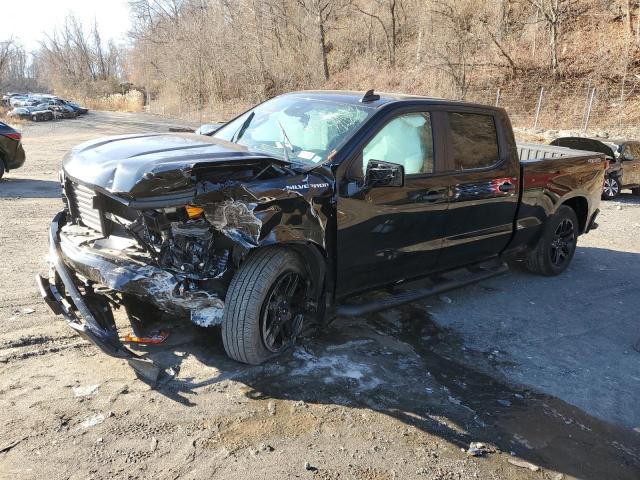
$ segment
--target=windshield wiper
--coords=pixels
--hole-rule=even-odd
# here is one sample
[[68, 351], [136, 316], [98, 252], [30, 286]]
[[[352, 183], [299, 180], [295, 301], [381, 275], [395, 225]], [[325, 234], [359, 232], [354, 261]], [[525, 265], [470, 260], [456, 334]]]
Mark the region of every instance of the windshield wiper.
[[284, 128], [279, 120], [277, 120], [279, 127], [280, 128], [283, 135], [283, 149], [285, 160], [287, 163], [291, 163], [291, 161], [289, 157], [289, 153], [287, 149], [287, 141], [291, 149], [291, 153], [293, 153], [293, 146]]
[[244, 134], [249, 126], [255, 115], [255, 112], [251, 112], [242, 124], [236, 133], [231, 139], [231, 143], [236, 143]]

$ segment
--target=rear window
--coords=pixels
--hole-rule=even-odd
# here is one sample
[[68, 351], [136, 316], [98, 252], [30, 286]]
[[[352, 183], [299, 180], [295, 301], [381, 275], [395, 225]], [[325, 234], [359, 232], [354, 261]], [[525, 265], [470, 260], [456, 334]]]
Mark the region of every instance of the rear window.
[[455, 164], [457, 170], [465, 170], [489, 167], [497, 163], [499, 159], [499, 152], [495, 122], [493, 116], [480, 114], [449, 112], [448, 116], [452, 139], [452, 148]]

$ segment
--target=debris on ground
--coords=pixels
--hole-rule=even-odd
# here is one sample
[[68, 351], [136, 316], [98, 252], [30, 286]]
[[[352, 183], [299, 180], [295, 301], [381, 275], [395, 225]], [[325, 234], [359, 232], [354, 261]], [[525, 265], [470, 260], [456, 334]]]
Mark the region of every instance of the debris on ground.
[[0, 448], [0, 453], [2, 453], [6, 452], [10, 450], [26, 439], [28, 437], [23, 437], [23, 438], [15, 440], [1, 447]]
[[468, 456], [480, 457], [486, 454], [491, 453], [495, 453], [496, 449], [486, 445], [485, 443], [479, 442], [471, 442], [468, 449], [466, 452]]
[[308, 462], [305, 462], [304, 469], [305, 467], [305, 470], [313, 472], [317, 472], [318, 470], [318, 468], [313, 466]]
[[140, 344], [159, 344], [164, 342], [169, 335], [169, 331], [165, 330], [153, 330], [148, 336], [140, 337], [131, 334], [127, 334], [124, 338], [124, 342]]
[[79, 429], [86, 429], [92, 427], [101, 423], [106, 419], [105, 415], [101, 413], [98, 413], [93, 415], [84, 421], [79, 425]]
[[81, 386], [73, 387], [72, 389], [75, 397], [85, 397], [90, 396], [96, 393], [101, 384], [93, 384], [95, 385]]
[[529, 462], [522, 460], [510, 458], [509, 457], [508, 462], [512, 464], [519, 467], [528, 469], [534, 472], [540, 471], [540, 467]]
[[24, 314], [31, 314], [35, 312], [35, 309], [31, 308], [24, 308], [20, 311]]

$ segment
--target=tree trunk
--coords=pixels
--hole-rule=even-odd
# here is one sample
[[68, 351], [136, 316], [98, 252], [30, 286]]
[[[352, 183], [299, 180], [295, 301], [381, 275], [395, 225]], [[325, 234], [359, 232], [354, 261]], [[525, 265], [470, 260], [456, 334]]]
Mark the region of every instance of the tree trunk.
[[325, 34], [324, 23], [322, 20], [321, 14], [318, 15], [319, 31], [319, 38], [322, 58], [324, 79], [327, 80], [330, 78], [327, 55]]

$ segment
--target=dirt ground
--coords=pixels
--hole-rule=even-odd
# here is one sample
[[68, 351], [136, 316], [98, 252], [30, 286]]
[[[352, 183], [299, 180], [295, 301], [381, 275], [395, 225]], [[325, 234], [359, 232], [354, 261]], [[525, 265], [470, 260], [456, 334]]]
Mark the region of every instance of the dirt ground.
[[[0, 479], [167, 478], [271, 479], [290, 478], [347, 479], [640, 479], [640, 353], [633, 348], [640, 339], [640, 199], [626, 193], [619, 201], [603, 203], [599, 229], [582, 238], [574, 263], [564, 276], [548, 280], [516, 271], [490, 281], [405, 307], [353, 320], [337, 319], [324, 335], [306, 339], [284, 358], [261, 367], [246, 367], [225, 358], [219, 333], [175, 321], [166, 344], [149, 348], [149, 355], [167, 369], [155, 389], [140, 381], [126, 363], [106, 356], [78, 337], [40, 301], [33, 275], [46, 270], [48, 220], [61, 208], [57, 172], [65, 152], [77, 143], [100, 136], [145, 131], [164, 131], [175, 122], [145, 114], [92, 113], [81, 119], [22, 125], [27, 163], [0, 183]], [[468, 454], [470, 441], [484, 443], [484, 455], [476, 457]]]

